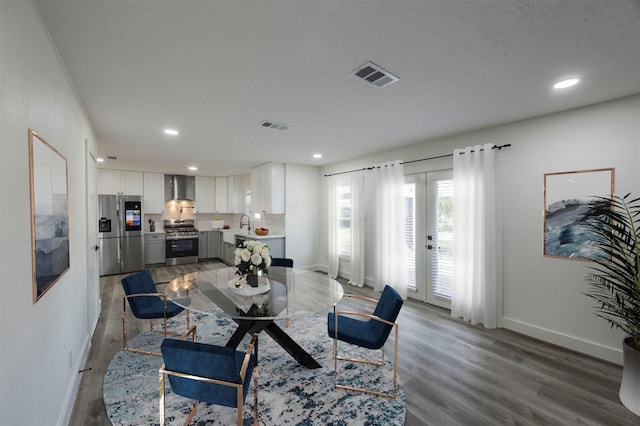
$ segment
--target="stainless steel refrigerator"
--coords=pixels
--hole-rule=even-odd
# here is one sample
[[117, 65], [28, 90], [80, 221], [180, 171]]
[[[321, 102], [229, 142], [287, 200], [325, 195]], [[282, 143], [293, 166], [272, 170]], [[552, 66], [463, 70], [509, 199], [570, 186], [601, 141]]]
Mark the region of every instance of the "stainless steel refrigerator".
[[144, 245], [142, 197], [138, 196], [118, 195], [99, 195], [99, 221], [98, 228], [99, 234], [100, 276], [138, 271], [144, 269]]

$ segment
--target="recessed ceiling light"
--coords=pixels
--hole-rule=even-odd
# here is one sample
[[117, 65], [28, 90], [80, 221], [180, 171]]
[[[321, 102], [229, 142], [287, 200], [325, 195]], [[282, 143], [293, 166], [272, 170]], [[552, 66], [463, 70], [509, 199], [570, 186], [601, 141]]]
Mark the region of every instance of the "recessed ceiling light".
[[195, 171], [199, 169], [195, 166], [189, 166], [188, 168], [190, 169], [188, 170]]
[[99, 162], [103, 162], [105, 161], [104, 158], [100, 157], [96, 158], [96, 161]]
[[318, 159], [322, 158], [322, 154], [316, 153], [317, 154], [313, 154], [313, 158]]
[[168, 135], [178, 135], [178, 131], [174, 129], [164, 129], [164, 133]]
[[569, 78], [571, 79], [566, 79], [558, 82], [554, 84], [553, 88], [556, 89], [563, 89], [571, 87], [579, 83], [581, 79], [575, 78]]

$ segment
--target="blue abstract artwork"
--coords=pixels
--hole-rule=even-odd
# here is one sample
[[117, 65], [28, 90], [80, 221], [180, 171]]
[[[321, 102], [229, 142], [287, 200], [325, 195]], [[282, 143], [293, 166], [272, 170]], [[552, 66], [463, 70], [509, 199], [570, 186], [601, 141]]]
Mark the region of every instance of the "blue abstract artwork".
[[594, 236], [587, 227], [579, 223], [585, 215], [588, 206], [594, 196], [610, 196], [613, 192], [613, 169], [598, 169], [592, 170], [545, 174], [544, 244], [544, 255], [548, 256], [584, 260], [606, 260], [606, 255], [594, 245]]

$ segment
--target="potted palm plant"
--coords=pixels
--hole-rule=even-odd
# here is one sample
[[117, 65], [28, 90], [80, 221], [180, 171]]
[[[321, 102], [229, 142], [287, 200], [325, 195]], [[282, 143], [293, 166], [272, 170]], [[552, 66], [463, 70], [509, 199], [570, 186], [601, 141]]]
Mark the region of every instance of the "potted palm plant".
[[597, 315], [607, 321], [611, 327], [621, 329], [627, 336], [623, 342], [623, 375], [619, 396], [622, 403], [635, 414], [640, 416], [640, 199], [627, 194], [623, 197], [597, 197], [589, 204], [586, 214], [579, 220], [592, 234], [595, 247], [601, 251], [602, 258], [595, 261], [596, 265], [591, 267], [587, 277], [590, 287], [586, 294], [597, 302]]

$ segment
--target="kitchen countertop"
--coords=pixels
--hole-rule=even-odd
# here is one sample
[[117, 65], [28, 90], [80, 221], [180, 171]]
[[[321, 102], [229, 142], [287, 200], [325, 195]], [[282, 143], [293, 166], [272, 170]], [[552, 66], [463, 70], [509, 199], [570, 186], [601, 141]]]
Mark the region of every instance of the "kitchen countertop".
[[261, 239], [280, 238], [284, 238], [285, 236], [284, 234], [280, 235], [276, 234], [270, 234], [262, 236], [261, 235], [253, 234], [247, 234], [241, 233], [243, 234], [236, 234], [236, 235], [245, 237], [245, 238], [258, 240]]
[[227, 229], [223, 230], [223, 242], [235, 244], [235, 240], [236, 236], [243, 237], [248, 239], [257, 240], [262, 240], [280, 238], [285, 238], [285, 234], [270, 234], [263, 236], [257, 235], [254, 233], [249, 233], [245, 230], [241, 230], [236, 228], [237, 229]]

